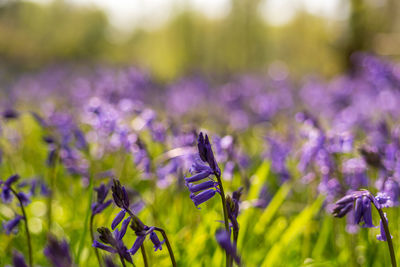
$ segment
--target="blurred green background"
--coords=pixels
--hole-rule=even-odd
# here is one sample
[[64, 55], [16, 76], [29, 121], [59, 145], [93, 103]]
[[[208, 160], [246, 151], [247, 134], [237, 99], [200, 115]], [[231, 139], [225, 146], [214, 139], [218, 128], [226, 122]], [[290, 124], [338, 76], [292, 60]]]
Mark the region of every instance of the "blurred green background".
[[[182, 75], [200, 71], [207, 74], [219, 75], [247, 71], [265, 71], [270, 64], [277, 61], [295, 76], [317, 72], [329, 77], [352, 67], [348, 57], [352, 52], [362, 50], [389, 57], [398, 58], [400, 54], [400, 4], [398, 0], [329, 0], [325, 1], [299, 0], [226, 0], [223, 12], [217, 15], [210, 15], [199, 9], [194, 0], [166, 0], [162, 1], [136, 0], [127, 4], [126, 9], [132, 9], [132, 22], [116, 25], [110, 20], [109, 11], [93, 4], [97, 1], [32, 1], [0, 0], [0, 71], [7, 72], [31, 71], [49, 65], [69, 63], [77, 64], [136, 65], [149, 69], [159, 80], [170, 80]], [[154, 13], [148, 11], [143, 15], [140, 10], [143, 4], [153, 2]], [[169, 6], [167, 18], [160, 22], [158, 18], [165, 6]], [[110, 1], [115, 3], [123, 7], [123, 1]], [[316, 9], [324, 1], [325, 9]]]

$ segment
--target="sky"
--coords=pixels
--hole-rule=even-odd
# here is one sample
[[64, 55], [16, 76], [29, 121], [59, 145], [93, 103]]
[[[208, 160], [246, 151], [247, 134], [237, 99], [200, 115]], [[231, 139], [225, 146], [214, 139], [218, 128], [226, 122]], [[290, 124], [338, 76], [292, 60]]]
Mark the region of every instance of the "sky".
[[[222, 17], [228, 13], [230, 8], [230, 0], [66, 0], [78, 5], [91, 6], [93, 5], [104, 9], [109, 18], [112, 25], [122, 30], [130, 30], [137, 27], [154, 28], [158, 27], [168, 20], [172, 13], [181, 8], [189, 6], [211, 18], [217, 18]], [[270, 24], [277, 25], [281, 25], [290, 21], [299, 9], [303, 9], [310, 13], [327, 17], [333, 19], [343, 19], [349, 14], [344, 7], [345, 0], [266, 0], [261, 3], [260, 11], [263, 16]], [[30, 1], [41, 3], [48, 3], [52, 0], [32, 0]]]

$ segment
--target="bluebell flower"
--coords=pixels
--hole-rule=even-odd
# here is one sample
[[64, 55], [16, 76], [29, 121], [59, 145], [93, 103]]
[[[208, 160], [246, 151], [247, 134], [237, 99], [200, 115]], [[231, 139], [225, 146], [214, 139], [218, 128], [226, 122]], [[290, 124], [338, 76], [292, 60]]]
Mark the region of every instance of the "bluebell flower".
[[154, 231], [150, 233], [150, 238], [154, 245], [154, 247], [155, 251], [160, 250], [162, 250], [162, 245], [165, 241], [164, 239], [161, 243], [156, 233]]
[[137, 234], [137, 237], [132, 247], [128, 250], [130, 254], [134, 255], [139, 249], [143, 243], [146, 237], [146, 234]]
[[13, 263], [14, 267], [28, 267], [22, 254], [16, 251], [13, 251]]
[[100, 235], [99, 237], [100, 239], [103, 243], [97, 242], [99, 241], [94, 241], [94, 242], [92, 246], [109, 252], [112, 253], [117, 253], [126, 260], [131, 263], [132, 263], [132, 259], [130, 254], [128, 250], [124, 244], [122, 240], [123, 236], [125, 235], [126, 229], [121, 231], [120, 232], [117, 228], [112, 235], [109, 229], [105, 227], [102, 227], [97, 229]]
[[68, 243], [64, 240], [60, 242], [54, 236], [50, 235], [48, 239], [48, 243], [44, 250], [44, 255], [47, 257], [54, 267], [72, 267], [73, 265]]
[[363, 221], [364, 223], [363, 227], [366, 227], [370, 228], [375, 227], [373, 224], [372, 220], [371, 207], [371, 202], [368, 196], [361, 196], [363, 197], [358, 197], [355, 201], [355, 221], [358, 225], [359, 224]]
[[111, 228], [114, 230], [124, 218], [126, 213], [126, 211], [125, 210], [121, 210], [116, 216], [112, 222]]
[[210, 142], [207, 134], [205, 135], [205, 139], [202, 132], [200, 132], [198, 139], [198, 145], [197, 143], [199, 154], [199, 155], [202, 161], [207, 162], [210, 167], [216, 175], [220, 175], [221, 173], [218, 165], [215, 159], [214, 154], [212, 150]]
[[240, 258], [237, 252], [236, 247], [232, 243], [230, 239], [230, 235], [227, 231], [223, 229], [219, 229], [216, 233], [216, 239], [219, 245], [234, 259], [236, 263], [240, 265]]
[[18, 225], [23, 218], [23, 216], [17, 215], [16, 216], [14, 219], [12, 219], [5, 223], [3, 223], [3, 227], [7, 235], [9, 235]]
[[110, 188], [103, 184], [102, 183], [99, 187], [95, 188], [95, 189], [97, 193], [97, 199], [96, 203], [93, 203], [91, 207], [92, 213], [92, 214], [96, 214], [100, 213], [111, 204], [112, 200], [109, 200], [105, 202], [104, 201], [108, 194], [109, 189]]
[[9, 203], [12, 201], [13, 195], [11, 189], [11, 185], [16, 182], [19, 178], [19, 175], [17, 174], [10, 176], [7, 180], [3, 182], [2, 187], [1, 197], [4, 203]]
[[[376, 236], [379, 241], [387, 241], [387, 239], [383, 224], [382, 219], [380, 221], [380, 235], [378, 235]], [[387, 225], [388, 224], [388, 220], [385, 212], [384, 215], [384, 216], [386, 220]], [[392, 235], [391, 238], [393, 238]]]
[[194, 203], [196, 207], [210, 199], [215, 195], [216, 191], [215, 189], [208, 189], [196, 195], [193, 193], [190, 194], [190, 197]]
[[212, 188], [216, 188], [217, 184], [215, 181], [211, 180], [208, 180], [201, 183], [197, 184], [188, 183], [186, 184], [188, 188], [191, 193], [196, 193], [200, 191], [206, 190]]

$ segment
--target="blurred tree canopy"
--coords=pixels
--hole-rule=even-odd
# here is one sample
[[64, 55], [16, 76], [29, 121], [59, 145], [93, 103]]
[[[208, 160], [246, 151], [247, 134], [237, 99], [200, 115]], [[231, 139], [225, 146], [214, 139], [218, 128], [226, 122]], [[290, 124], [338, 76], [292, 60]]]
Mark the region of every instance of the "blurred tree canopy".
[[350, 9], [348, 19], [332, 20], [300, 11], [292, 21], [282, 26], [273, 26], [268, 24], [261, 15], [260, 8], [263, 0], [231, 0], [231, 8], [227, 16], [219, 19], [210, 19], [188, 6], [176, 11], [174, 15], [167, 23], [155, 30], [136, 29], [117, 42], [112, 37], [115, 31], [110, 25], [104, 12], [98, 9], [73, 5], [65, 1], [57, 0], [45, 5], [13, 0], [0, 0], [0, 68], [17, 72], [37, 69], [48, 65], [69, 62], [82, 64], [103, 63], [115, 65], [139, 65], [147, 68], [162, 80], [168, 80], [184, 74], [198, 71], [222, 75], [234, 72], [264, 71], [270, 63], [276, 61], [285, 62], [293, 74], [298, 75], [313, 72], [319, 72], [325, 75], [332, 75], [346, 68], [352, 69], [349, 57], [354, 51], [365, 50], [388, 56], [398, 57], [400, 53], [399, 16], [399, 5], [396, 0], [377, 1], [353, 0], [342, 5]]

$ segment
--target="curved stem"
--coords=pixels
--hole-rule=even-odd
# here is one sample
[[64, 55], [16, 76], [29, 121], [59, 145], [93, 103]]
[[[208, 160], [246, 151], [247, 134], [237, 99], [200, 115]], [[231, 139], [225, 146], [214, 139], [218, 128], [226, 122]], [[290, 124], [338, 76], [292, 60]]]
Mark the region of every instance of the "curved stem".
[[26, 215], [25, 209], [24, 209], [22, 201], [15, 190], [14, 189], [10, 187], [10, 189], [15, 196], [18, 200], [20, 204], [21, 209], [25, 222], [25, 227], [27, 239], [28, 246], [29, 260], [29, 266], [31, 267], [33, 266], [33, 262], [32, 249], [30, 233], [28, 223], [28, 219]]
[[377, 209], [379, 213], [384, 229], [387, 241], [391, 259], [392, 267], [397, 267], [393, 245], [392, 240], [389, 229], [388, 225], [387, 220], [384, 215], [383, 211], [381, 209]]
[[[220, 175], [216, 175], [218, 181], [220, 192], [222, 202], [224, 217], [225, 229], [229, 234], [230, 232], [228, 215], [226, 204], [226, 202], [225, 195], [223, 187], [222, 182]], [[226, 265], [227, 267], [231, 266], [230, 261], [230, 257], [227, 251], [226, 253]]]
[[[90, 235], [91, 233], [92, 244], [94, 243], [94, 239], [93, 226], [94, 216], [96, 215], [92, 214], [90, 220]], [[100, 267], [104, 266], [103, 265], [98, 251], [96, 247], [93, 247], [98, 261]]]
[[168, 249], [171, 261], [173, 267], [175, 267], [177, 266], [176, 263], [173, 251], [168, 238], [165, 232], [162, 228], [155, 227], [154, 229], [160, 232], [161, 232], [162, 235], [164, 239]]
[[148, 264], [145, 248], [143, 244], [142, 244], [140, 248], [141, 248], [142, 257], [143, 257], [144, 266], [147, 267], [148, 265]]
[[48, 212], [47, 216], [48, 222], [48, 231], [51, 232], [52, 220], [52, 204], [54, 196], [55, 186], [56, 172], [58, 157], [58, 151], [56, 151], [54, 162], [54, 166], [51, 166], [50, 171], [49, 178], [50, 190], [48, 200]]

